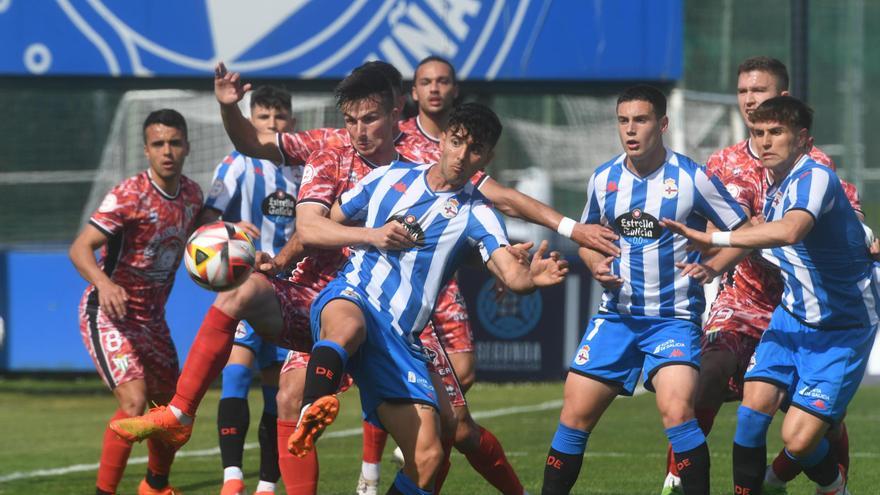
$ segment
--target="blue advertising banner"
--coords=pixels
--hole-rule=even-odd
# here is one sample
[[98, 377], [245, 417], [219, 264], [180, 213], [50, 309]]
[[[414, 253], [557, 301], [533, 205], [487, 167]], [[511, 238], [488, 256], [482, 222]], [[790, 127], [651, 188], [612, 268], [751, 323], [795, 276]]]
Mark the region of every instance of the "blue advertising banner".
[[434, 53], [453, 61], [462, 79], [489, 80], [676, 80], [682, 74], [682, 0], [595, 0], [591, 1], [509, 0], [247, 0], [0, 0], [0, 73], [21, 75], [156, 76], [203, 76], [211, 74], [217, 61], [223, 60], [232, 69], [251, 77], [310, 78], [340, 78], [365, 60], [382, 59], [392, 63], [408, 78], [419, 60]]

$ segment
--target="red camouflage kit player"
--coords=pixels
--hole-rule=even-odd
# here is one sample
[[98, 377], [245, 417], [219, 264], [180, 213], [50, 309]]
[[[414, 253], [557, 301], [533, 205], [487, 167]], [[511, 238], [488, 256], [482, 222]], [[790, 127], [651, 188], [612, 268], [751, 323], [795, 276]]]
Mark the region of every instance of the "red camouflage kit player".
[[[180, 174], [188, 151], [186, 121], [177, 111], [165, 109], [151, 113], [143, 123], [144, 151], [151, 165], [147, 170], [118, 184], [106, 196], [70, 249], [71, 260], [89, 284], [79, 305], [80, 328], [84, 343], [100, 375], [116, 396], [119, 406], [111, 421], [141, 414], [149, 401], [165, 405], [173, 393], [178, 374], [178, 357], [164, 318], [166, 302], [189, 235], [196, 225], [202, 201], [202, 193], [197, 183]], [[105, 433], [96, 486], [97, 494], [115, 494], [131, 451], [131, 444], [119, 438], [109, 428]], [[160, 439], [150, 439], [148, 472], [138, 488], [138, 494], [170, 494], [174, 491], [168, 484], [168, 477], [175, 450]], [[102, 247], [100, 261], [96, 263], [93, 251]]]
[[[741, 401], [743, 397], [743, 378], [756, 347], [769, 324], [771, 315], [781, 299], [783, 284], [779, 270], [754, 252], [738, 263], [734, 270], [722, 276], [721, 287], [704, 326], [701, 351], [703, 357], [695, 406], [695, 413], [703, 431], [708, 434], [724, 401]], [[705, 165], [709, 173], [718, 177], [737, 201], [753, 216], [760, 216], [770, 179], [751, 145], [751, 140], [747, 139], [712, 154]], [[747, 123], [747, 115], [767, 99], [787, 92], [788, 76], [784, 65], [777, 60], [765, 57], [754, 57], [743, 62], [738, 69], [738, 98], [741, 114]], [[785, 493], [785, 484], [801, 471], [801, 466], [780, 452], [768, 470], [764, 489], [767, 494]], [[840, 459], [848, 465], [848, 444], [845, 427], [842, 423], [839, 429], [831, 430], [829, 437], [838, 449]], [[662, 495], [678, 493], [678, 471], [668, 449], [667, 476]], [[862, 215], [857, 191], [853, 185], [841, 180], [845, 192], [856, 212]], [[834, 162], [818, 147], [813, 147], [808, 155], [817, 162], [835, 170]]]

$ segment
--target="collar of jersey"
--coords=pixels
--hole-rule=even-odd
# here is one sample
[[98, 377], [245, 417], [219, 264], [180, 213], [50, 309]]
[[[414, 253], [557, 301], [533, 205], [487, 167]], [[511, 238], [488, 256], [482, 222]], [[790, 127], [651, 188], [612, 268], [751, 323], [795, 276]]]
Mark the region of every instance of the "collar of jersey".
[[[375, 163], [366, 158], [359, 152], [355, 149], [357, 156], [371, 168], [374, 169], [383, 166]], [[400, 160], [400, 154], [397, 152], [395, 152], [396, 157], [392, 159], [392, 161], [385, 165], [389, 165], [392, 163]]]
[[147, 169], [147, 174], [151, 184], [154, 189], [162, 196], [167, 199], [172, 200], [177, 198], [180, 192], [182, 184], [182, 180], [178, 180], [178, 187], [174, 194], [170, 195], [163, 190], [152, 178], [152, 173], [151, 169]]
[[437, 138], [431, 135], [425, 131], [420, 122], [420, 117], [418, 114], [416, 117], [416, 122], [417, 128], [423, 136], [434, 143], [438, 143], [440, 142], [439, 138]]
[[647, 176], [641, 177], [634, 173], [635, 172], [630, 171], [626, 163], [627, 158], [626, 153], [623, 153], [620, 163], [621, 166], [624, 171], [632, 176], [635, 180], [640, 181], [647, 181], [653, 178], [656, 174], [662, 170], [667, 163], [670, 163], [673, 153], [668, 147], [664, 147], [666, 152], [666, 156], [663, 163], [659, 166]]
[[435, 163], [429, 167], [424, 170], [421, 174], [421, 178], [428, 192], [436, 196], [447, 195], [454, 195], [462, 192], [470, 180], [470, 179], [458, 188], [450, 190], [444, 191], [437, 191], [433, 190], [427, 180], [427, 175], [429, 170], [435, 166], [440, 166]]

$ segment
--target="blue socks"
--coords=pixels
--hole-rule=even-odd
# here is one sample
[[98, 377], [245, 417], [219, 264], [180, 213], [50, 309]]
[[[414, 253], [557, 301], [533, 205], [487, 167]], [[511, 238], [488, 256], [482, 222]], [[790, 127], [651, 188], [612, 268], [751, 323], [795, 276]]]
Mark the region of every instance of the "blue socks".
[[738, 407], [737, 418], [737, 426], [734, 439], [735, 443], [748, 448], [754, 448], [766, 446], [766, 435], [772, 420], [772, 416], [751, 409], [742, 405]]
[[686, 452], [692, 450], [706, 442], [705, 436], [700, 428], [696, 419], [693, 419], [684, 423], [665, 429], [665, 432], [672, 447], [673, 452], [678, 453]]
[[557, 430], [551, 443], [551, 448], [559, 452], [572, 455], [580, 455], [584, 453], [590, 433], [568, 427], [561, 423], [559, 423]]
[[222, 372], [222, 388], [221, 399], [230, 398], [236, 398], [243, 399], [247, 398], [249, 388], [252, 381], [252, 371], [249, 367], [238, 364], [226, 365]]

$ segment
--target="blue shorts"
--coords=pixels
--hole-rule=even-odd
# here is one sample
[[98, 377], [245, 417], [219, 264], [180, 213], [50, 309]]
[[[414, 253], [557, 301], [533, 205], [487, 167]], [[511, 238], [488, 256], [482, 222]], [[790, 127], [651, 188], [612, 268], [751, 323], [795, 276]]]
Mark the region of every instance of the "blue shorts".
[[234, 345], [239, 345], [250, 349], [255, 355], [258, 369], [262, 370], [285, 361], [288, 350], [265, 341], [254, 331], [248, 323], [241, 321], [236, 329], [234, 342]]
[[701, 331], [699, 327], [690, 321], [672, 318], [620, 315], [615, 313], [599, 313], [591, 319], [570, 366], [570, 371], [600, 381], [622, 387], [621, 395], [632, 395], [640, 374], [644, 369], [646, 390], [654, 391], [651, 381], [655, 372], [661, 367], [673, 364], [681, 364], [699, 368]]
[[368, 302], [365, 294], [358, 289], [345, 283], [342, 279], [337, 279], [326, 286], [312, 303], [310, 317], [313, 337], [316, 343], [320, 338], [320, 318], [323, 308], [333, 299], [345, 299], [357, 305], [363, 313], [366, 325], [366, 339], [357, 352], [349, 358], [346, 371], [352, 375], [359, 389], [364, 419], [381, 427], [377, 414], [377, 408], [382, 402], [417, 403], [427, 404], [439, 410], [436, 393], [427, 367], [426, 358], [420, 339], [414, 335], [400, 335], [390, 324], [390, 315], [377, 310]]
[[837, 422], [842, 418], [864, 375], [877, 327], [840, 330], [822, 330], [803, 324], [781, 307], [777, 307], [773, 314], [768, 328], [763, 335], [745, 377], [745, 381], [762, 381], [774, 384], [790, 392], [790, 404], [831, 423]]

